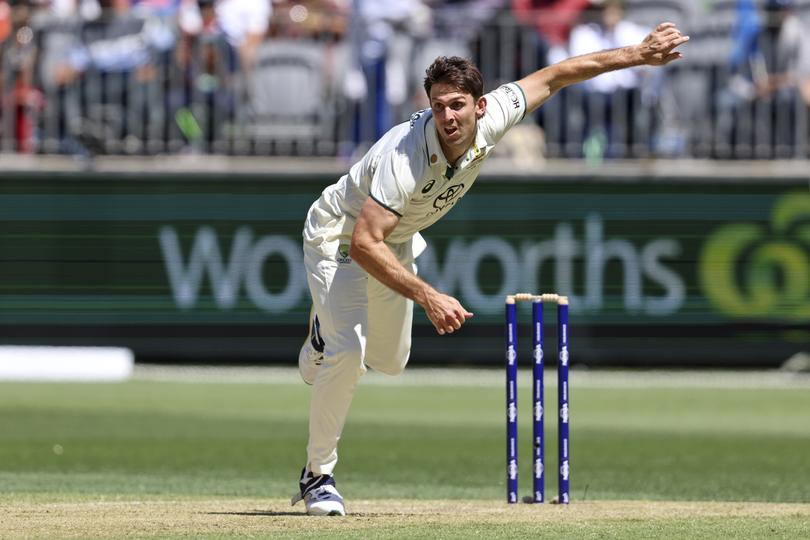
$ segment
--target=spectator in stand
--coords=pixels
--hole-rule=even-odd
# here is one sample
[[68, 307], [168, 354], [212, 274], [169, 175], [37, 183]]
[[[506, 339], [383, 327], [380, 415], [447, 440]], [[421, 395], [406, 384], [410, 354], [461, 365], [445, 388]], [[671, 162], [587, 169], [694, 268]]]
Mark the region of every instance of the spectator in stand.
[[735, 6], [736, 18], [732, 31], [732, 47], [728, 62], [729, 74], [728, 80], [723, 82], [716, 95], [717, 120], [716, 127], [718, 143], [717, 157], [724, 158], [731, 157], [733, 145], [742, 141], [736, 141], [737, 133], [737, 121], [746, 106], [755, 100], [757, 93], [757, 80], [762, 78], [765, 71], [760, 43], [763, 30], [761, 17], [754, 0], [738, 0]]
[[518, 21], [537, 30], [537, 36], [540, 41], [538, 47], [543, 65], [547, 65], [561, 61], [569, 55], [567, 49], [571, 31], [581, 14], [589, 6], [589, 0], [511, 0], [513, 12]]
[[[584, 22], [574, 27], [571, 32], [569, 44], [569, 52], [572, 57], [600, 50], [618, 48], [639, 42], [648, 33], [637, 24], [624, 19], [624, 9], [623, 0], [593, 0], [584, 15]], [[594, 92], [609, 94], [618, 89], [630, 89], [638, 87], [641, 73], [637, 68], [622, 70], [605, 73], [586, 82], [585, 87]]]
[[[209, 143], [221, 138], [220, 131], [225, 127], [223, 123], [238, 123], [237, 117], [244, 103], [249, 103], [248, 90], [251, 86], [258, 50], [268, 30], [272, 8], [270, 0], [183, 0], [180, 11], [179, 23], [183, 38], [178, 51], [178, 63], [184, 71], [187, 84], [183, 97], [173, 99], [176, 110], [175, 117], [185, 138], [194, 147], [204, 140]], [[198, 93], [202, 95], [206, 118], [200, 118]]]
[[[810, 106], [810, 38], [795, 9], [795, 0], [766, 0], [762, 14], [758, 13], [752, 0], [739, 0], [732, 53], [729, 61], [731, 76], [726, 86], [718, 94], [718, 115], [717, 128], [722, 140], [730, 144], [720, 157], [730, 157], [732, 147], [737, 148], [736, 157], [751, 157], [751, 149], [739, 155], [740, 148], [752, 148], [757, 157], [788, 157], [804, 152], [795, 146], [808, 136], [799, 132], [802, 128], [801, 122], [808, 123], [807, 106]], [[738, 120], [742, 114], [750, 115], [750, 107], [756, 103], [756, 109], [770, 111], [769, 122], [756, 124], [756, 132], [741, 130]]]
[[[0, 71], [0, 134], [4, 140], [4, 145], [12, 146], [19, 153], [30, 153], [35, 150], [37, 117], [44, 104], [42, 94], [34, 85], [34, 70], [37, 53], [35, 34], [31, 21], [34, 13], [39, 7], [37, 2], [12, 3], [14, 7], [3, 1], [0, 5]], [[6, 75], [10, 75], [11, 80], [3, 80]]]
[[101, 8], [100, 17], [85, 24], [82, 29], [80, 42], [76, 43], [71, 51], [69, 63], [60, 67], [60, 79], [65, 82], [70, 82], [87, 70], [94, 69], [107, 73], [126, 73], [133, 72], [139, 80], [149, 79], [152, 75], [152, 53], [157, 50], [163, 51], [171, 48], [174, 44], [174, 39], [170, 30], [156, 25], [146, 24], [146, 20], [138, 16], [132, 11], [130, 0], [102, 0], [99, 4]]
[[736, 7], [736, 21], [733, 28], [732, 37], [732, 50], [729, 65], [731, 74], [735, 76], [746, 73], [750, 81], [752, 77], [750, 60], [758, 51], [758, 39], [762, 30], [760, 17], [754, 0], [738, 0]]
[[12, 25], [11, 8], [6, 0], [0, 0], [0, 46], [2, 46], [11, 33]]
[[[467, 46], [478, 37], [479, 32], [485, 24], [494, 22], [498, 14], [507, 3], [507, 0], [426, 0], [426, 4], [432, 9], [434, 33], [436, 37], [450, 39], [463, 44]], [[429, 66], [430, 62], [425, 66], [420, 66], [423, 75], [424, 69]], [[459, 24], [460, 20], [464, 20], [464, 24]], [[443, 54], [447, 54], [446, 50]]]
[[354, 16], [349, 28], [350, 58], [353, 63], [349, 68], [345, 78], [344, 91], [349, 99], [356, 102], [365, 101], [372, 106], [362, 108], [363, 113], [357, 122], [358, 128], [353, 138], [355, 142], [377, 139], [393, 125], [403, 120], [404, 106], [408, 104], [410, 63], [416, 42], [427, 37], [431, 29], [431, 11], [421, 0], [394, 0], [383, 2], [376, 0], [353, 0]]
[[155, 79], [156, 56], [174, 47], [175, 38], [172, 30], [154, 17], [141, 17], [133, 11], [130, 0], [102, 0], [96, 5], [101, 10], [96, 10], [91, 2], [81, 2], [79, 12], [84, 17], [98, 16], [94, 19], [84, 21], [70, 44], [65, 45], [59, 62], [54, 65], [51, 77], [56, 85], [66, 87], [76, 84], [81, 85], [83, 98], [81, 117], [71, 117], [69, 131], [75, 135], [87, 152], [94, 153], [119, 152], [122, 144], [127, 144], [126, 152], [138, 152], [142, 147], [145, 126], [151, 113], [148, 103], [148, 87]]
[[[773, 100], [772, 117], [774, 135], [775, 157], [791, 157], [797, 155], [807, 155], [807, 140], [808, 106], [810, 106], [810, 37], [807, 32], [807, 28], [797, 14], [795, 0], [767, 0], [765, 7], [768, 22], [763, 31], [763, 39], [760, 46], [764, 54], [764, 63], [767, 75], [757, 82], [758, 97]], [[796, 148], [801, 144], [805, 148]]]
[[274, 0], [268, 36], [277, 39], [306, 39], [324, 41], [331, 43], [341, 42], [347, 30], [349, 20], [351, 16], [352, 0]]
[[800, 18], [796, 10], [795, 0], [768, 0], [765, 6], [769, 24], [764, 29], [765, 42], [761, 45], [765, 53], [765, 62], [767, 77], [760, 81], [758, 89], [761, 96], [773, 96], [784, 99], [801, 98], [805, 104], [810, 105], [810, 36], [805, 25]]
[[268, 28], [272, 7], [270, 0], [183, 0], [180, 18], [180, 24], [184, 33], [191, 36], [206, 34], [210, 36], [216, 34], [222, 35], [235, 52], [238, 59], [238, 65], [246, 74], [253, 68], [258, 48], [264, 38]]
[[133, 11], [144, 17], [150, 16], [169, 17], [177, 17], [182, 1], [183, 0], [131, 0]]
[[[635, 105], [639, 100], [642, 75], [641, 67], [605, 73], [586, 82], [573, 92], [582, 91], [585, 102], [585, 112], [586, 124], [583, 151], [586, 155], [593, 154], [595, 158], [608, 157], [623, 157], [627, 155], [627, 145], [634, 143], [632, 123], [636, 113]], [[569, 55], [578, 56], [596, 51], [624, 47], [643, 40], [647, 32], [636, 24], [624, 19], [624, 0], [592, 0], [587, 10], [583, 12], [583, 22], [572, 29], [569, 42]]]
[[77, 14], [78, 10], [78, 2], [81, 0], [50, 0], [50, 10], [53, 15], [59, 18], [68, 18]]

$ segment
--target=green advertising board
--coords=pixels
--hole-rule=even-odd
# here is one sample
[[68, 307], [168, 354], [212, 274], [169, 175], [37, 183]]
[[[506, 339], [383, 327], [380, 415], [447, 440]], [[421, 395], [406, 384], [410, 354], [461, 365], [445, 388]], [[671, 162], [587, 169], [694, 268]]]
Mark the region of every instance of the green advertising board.
[[[768, 178], [736, 182], [729, 179], [679, 179], [567, 178], [563, 181], [485, 176], [445, 219], [424, 232], [430, 247], [417, 261], [421, 277], [457, 298], [475, 315], [459, 334], [438, 337], [419, 309], [415, 321], [412, 363], [501, 364], [503, 355], [503, 299], [515, 292], [554, 292], [571, 296], [571, 362], [592, 365], [680, 365], [775, 366], [797, 352], [810, 350], [810, 194], [806, 180]], [[0, 344], [109, 344], [130, 346], [143, 359], [231, 362], [294, 362], [304, 334], [309, 303], [300, 242], [303, 220], [309, 206], [333, 176], [73, 174], [5, 175], [0, 182]]]

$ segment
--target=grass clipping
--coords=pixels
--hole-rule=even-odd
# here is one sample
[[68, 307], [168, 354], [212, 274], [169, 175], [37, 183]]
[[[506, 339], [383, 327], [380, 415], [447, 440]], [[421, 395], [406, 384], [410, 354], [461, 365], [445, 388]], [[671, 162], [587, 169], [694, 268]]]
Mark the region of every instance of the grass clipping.
[[387, 500], [353, 501], [347, 507], [350, 517], [311, 518], [303, 514], [303, 503], [291, 509], [287, 501], [276, 500], [228, 499], [224, 500], [65, 502], [0, 502], [0, 528], [3, 538], [161, 538], [210, 536], [215, 537], [307, 536], [327, 533], [339, 536], [364, 536], [361, 531], [432, 531], [436, 533], [449, 527], [479, 526], [484, 527], [557, 526], [563, 524], [592, 525], [596, 528], [607, 523], [665, 521], [685, 519], [739, 518], [776, 519], [790, 517], [810, 520], [810, 504], [772, 504], [768, 503], [606, 501], [575, 502], [568, 506], [523, 504], [515, 505], [492, 501], [457, 501]]

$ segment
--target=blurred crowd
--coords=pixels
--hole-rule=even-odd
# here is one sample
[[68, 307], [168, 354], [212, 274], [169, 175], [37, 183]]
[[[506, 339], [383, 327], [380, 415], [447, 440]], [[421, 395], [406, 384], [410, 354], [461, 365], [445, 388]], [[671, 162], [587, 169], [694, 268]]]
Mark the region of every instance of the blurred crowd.
[[674, 70], [627, 70], [604, 75], [561, 94], [517, 133], [513, 154], [594, 158], [692, 155], [703, 143], [705, 157], [798, 157], [808, 155], [807, 108], [810, 104], [810, 4], [797, 4], [797, 0], [741, 0], [723, 5], [727, 26], [706, 22], [715, 8], [696, 9], [690, 1], [664, 3], [646, 0], [143, 0], [0, 0], [0, 151], [55, 153], [155, 153], [189, 151], [247, 154], [350, 155], [427, 103], [420, 85], [425, 68], [438, 54], [470, 56], [482, 67], [489, 88], [566, 57], [640, 42], [656, 21], [673, 19], [694, 38], [685, 54], [698, 57]]

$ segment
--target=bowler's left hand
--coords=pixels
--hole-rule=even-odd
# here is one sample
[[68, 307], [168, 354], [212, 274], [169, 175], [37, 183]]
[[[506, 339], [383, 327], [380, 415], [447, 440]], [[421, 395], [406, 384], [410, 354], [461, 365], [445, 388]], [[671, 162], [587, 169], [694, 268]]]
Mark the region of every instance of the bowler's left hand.
[[682, 58], [682, 53], [673, 50], [678, 46], [688, 41], [690, 36], [683, 36], [674, 23], [668, 22], [660, 24], [637, 46], [642, 59], [643, 64], [658, 66], [665, 65], [674, 60]]

